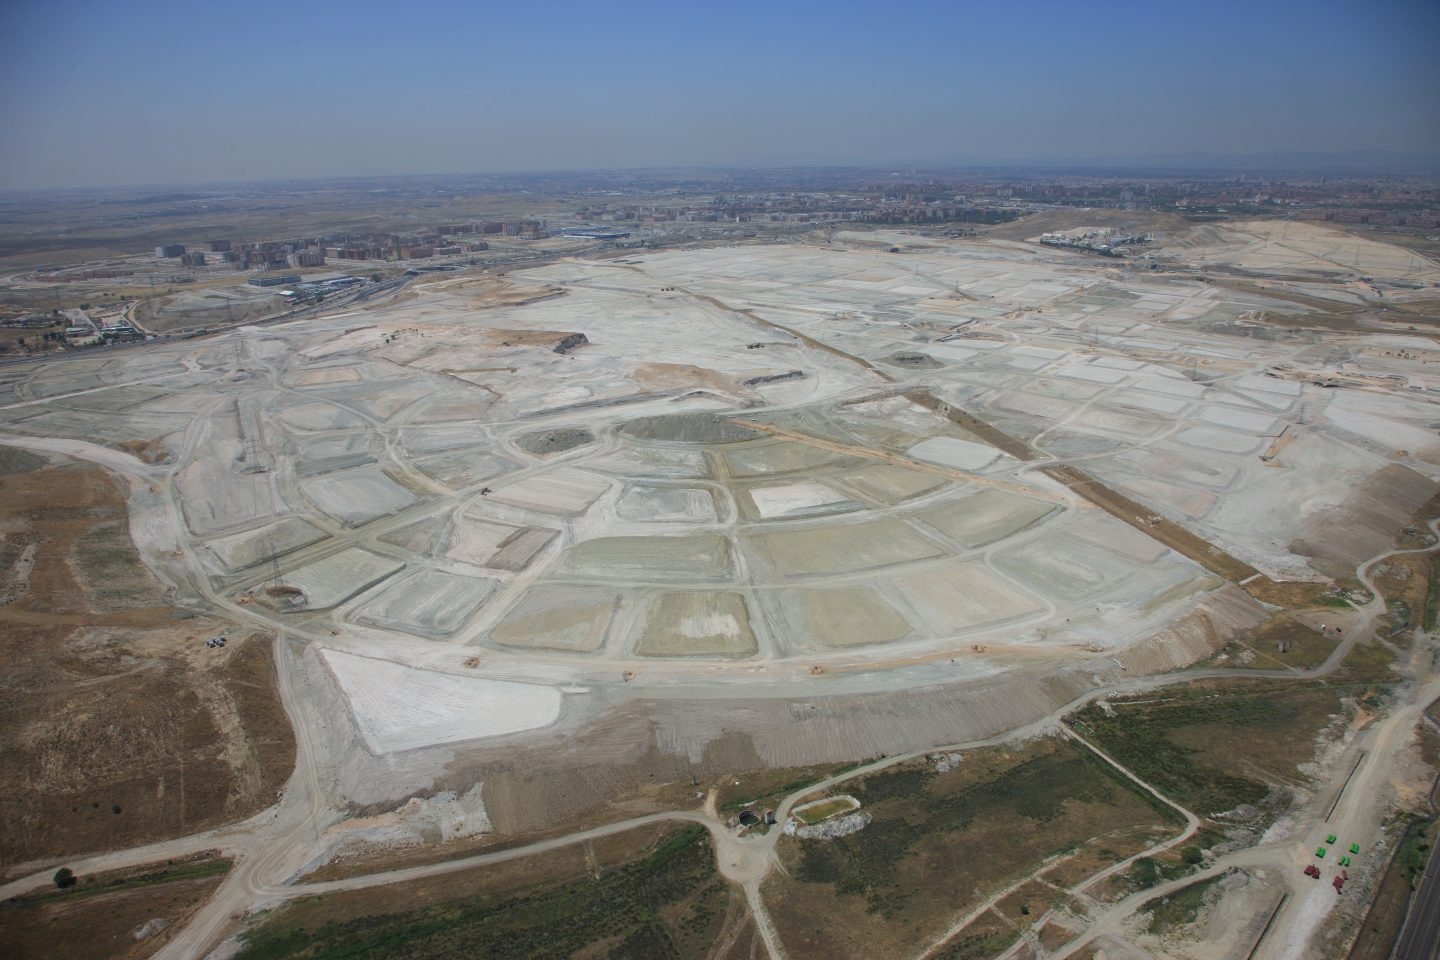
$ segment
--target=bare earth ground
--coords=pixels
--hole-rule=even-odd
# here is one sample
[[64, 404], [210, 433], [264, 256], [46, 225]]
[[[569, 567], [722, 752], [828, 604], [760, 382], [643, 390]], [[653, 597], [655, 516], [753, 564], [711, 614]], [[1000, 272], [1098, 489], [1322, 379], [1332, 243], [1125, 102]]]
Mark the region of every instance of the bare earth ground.
[[232, 629], [230, 624], [173, 607], [137, 558], [126, 527], [124, 501], [113, 480], [97, 467], [20, 462], [8, 451], [1, 455], [19, 470], [0, 476], [0, 529], [5, 530], [4, 555], [12, 561], [21, 545], [38, 545], [27, 592], [0, 609], [0, 654], [6, 662], [6, 695], [0, 701], [0, 776], [7, 787], [0, 801], [0, 861], [8, 873], [30, 860], [136, 845], [240, 819], [270, 804], [293, 764], [293, 738], [275, 692], [268, 637], [246, 631], [234, 634], [223, 651], [206, 649], [204, 639]]
[[229, 863], [203, 854], [149, 867], [88, 876], [67, 891], [49, 890], [0, 903], [0, 938], [5, 939], [9, 956], [24, 960], [62, 956], [74, 960], [140, 960], [164, 945], [221, 883]]

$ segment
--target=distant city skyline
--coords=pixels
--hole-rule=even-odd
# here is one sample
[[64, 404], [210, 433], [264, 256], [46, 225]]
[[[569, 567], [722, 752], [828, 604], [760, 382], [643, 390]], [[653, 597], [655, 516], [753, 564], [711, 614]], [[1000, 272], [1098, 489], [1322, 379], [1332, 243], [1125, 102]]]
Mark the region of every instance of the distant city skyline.
[[696, 9], [660, 3], [506, 5], [444, 2], [407, 7], [361, 0], [343, 5], [254, 2], [236, 8], [141, 0], [121, 2], [13, 0], [0, 13], [0, 190], [352, 176], [662, 167], [936, 164], [986, 161], [1376, 151], [1440, 155], [1440, 66], [1426, 48], [1440, 35], [1440, 4], [1402, 0], [1177, 4], [1128, 2], [988, 4], [731, 3]]

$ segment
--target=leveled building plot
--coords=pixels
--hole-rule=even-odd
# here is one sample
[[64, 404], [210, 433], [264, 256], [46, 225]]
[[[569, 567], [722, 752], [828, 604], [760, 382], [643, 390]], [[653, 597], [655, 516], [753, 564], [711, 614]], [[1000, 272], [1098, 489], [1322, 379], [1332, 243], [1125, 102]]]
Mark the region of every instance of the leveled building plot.
[[1127, 440], [1138, 440], [1152, 437], [1162, 429], [1166, 424], [1160, 421], [1136, 416], [1116, 411], [1092, 407], [1071, 421], [1070, 428], [1085, 431], [1091, 431], [1099, 434], [1115, 436]]
[[303, 604], [296, 609], [319, 610], [331, 608], [392, 575], [404, 567], [402, 562], [358, 548], [353, 547], [285, 573], [283, 579], [285, 585], [299, 591], [303, 597]]
[[484, 435], [472, 423], [406, 427], [400, 431], [400, 439], [406, 451], [415, 456], [421, 457], [458, 449], [474, 447], [486, 443]]
[[[1204, 486], [1223, 489], [1229, 486], [1240, 472], [1239, 468], [1227, 458], [1217, 458], [1205, 455], [1208, 451], [1187, 450], [1187, 456], [1151, 448], [1143, 451], [1135, 451], [1115, 458], [1115, 462], [1132, 468], [1132, 472], [1139, 475], [1170, 480], [1189, 485], [1198, 484]], [[1198, 452], [1204, 458], [1195, 458]]]
[[624, 519], [646, 522], [711, 522], [717, 518], [712, 494], [705, 489], [641, 484], [628, 484], [617, 504], [617, 512]]
[[1002, 552], [993, 561], [997, 568], [1030, 586], [1038, 592], [1056, 595], [1068, 600], [1077, 600], [1105, 589], [1126, 578], [1132, 572], [1128, 563], [1113, 554], [1096, 550], [1087, 544], [1061, 537], [1027, 544], [1015, 549]]
[[1235, 391], [1252, 403], [1280, 412], [1288, 410], [1295, 404], [1293, 399], [1283, 395], [1261, 391], [1242, 389]]
[[318, 509], [350, 527], [356, 527], [396, 513], [418, 502], [420, 498], [409, 489], [395, 482], [377, 466], [335, 472], [303, 480], [300, 485], [303, 493]]
[[765, 519], [793, 518], [841, 512], [863, 508], [863, 504], [851, 500], [827, 485], [817, 482], [802, 481], [778, 485], [750, 487], [743, 492], [749, 503], [742, 502], [747, 514]]
[[1156, 376], [1152, 377], [1136, 378], [1134, 388], [1140, 391], [1193, 400], [1201, 398], [1207, 390], [1206, 385], [1190, 380]]
[[1126, 523], [1100, 510], [1091, 510], [1082, 514], [1080, 518], [1066, 528], [1067, 535], [1093, 545], [1118, 553], [1127, 558], [1145, 564], [1153, 563], [1170, 552], [1169, 548]]
[[967, 471], [978, 471], [989, 465], [1002, 455], [1001, 451], [986, 444], [942, 436], [929, 439], [910, 447], [907, 452], [909, 456], [932, 463]]
[[1284, 397], [1297, 398], [1301, 397], [1302, 385], [1297, 381], [1285, 380], [1260, 374], [1248, 374], [1233, 381], [1234, 386], [1243, 390], [1271, 393]]
[[498, 485], [489, 497], [493, 500], [510, 505], [553, 515], [574, 516], [584, 513], [609, 487], [609, 482], [578, 470], [562, 469]]
[[1109, 474], [1111, 482], [1143, 503], [1154, 505], [1158, 509], [1194, 520], [1206, 516], [1214, 509], [1218, 499], [1215, 494], [1206, 491], [1196, 490], [1183, 485], [1152, 478], [1124, 476], [1115, 476], [1110, 470], [1098, 471], [1102, 477]]
[[863, 467], [834, 476], [836, 481], [877, 503], [886, 506], [893, 505], [937, 489], [947, 482], [940, 477], [932, 473], [882, 463]]
[[1206, 427], [1192, 427], [1177, 434], [1174, 439], [1190, 449], [1207, 450], [1238, 454], [1251, 453], [1259, 449], [1264, 442], [1263, 438], [1254, 437]]
[[680, 580], [715, 580], [728, 578], [733, 574], [729, 541], [718, 535], [699, 536], [613, 537], [593, 539], [574, 545], [562, 559], [560, 568], [564, 573], [581, 578], [603, 580], [673, 581]]
[[690, 656], [735, 658], [751, 656], [758, 650], [743, 597], [739, 592], [707, 592], [664, 593], [650, 608], [634, 653], [641, 656], [664, 657]]
[[755, 443], [739, 449], [727, 450], [724, 454], [725, 463], [732, 476], [739, 477], [750, 477], [804, 470], [812, 470], [836, 459], [836, 454], [820, 448], [791, 441]]
[[946, 343], [935, 343], [927, 346], [927, 351], [932, 355], [951, 364], [964, 362], [973, 358], [978, 354], [975, 350]]
[[1243, 411], [1227, 406], [1213, 405], [1206, 408], [1201, 414], [1202, 419], [1228, 428], [1256, 434], [1269, 434], [1278, 430], [1277, 421], [1268, 414]]
[[379, 537], [382, 542], [400, 547], [408, 552], [424, 556], [432, 556], [443, 547], [442, 539], [445, 535], [448, 521], [444, 516], [436, 516], [423, 519], [401, 527]]
[[1170, 415], [1179, 414], [1189, 403], [1185, 399], [1154, 394], [1139, 390], [1126, 390], [1111, 398], [1109, 402], [1118, 407], [1128, 407], [1140, 410]]
[[319, 402], [313, 402], [283, 407], [278, 415], [281, 422], [290, 429], [302, 432], [311, 432], [335, 430], [353, 430], [365, 427], [366, 421], [357, 413], [335, 404]]
[[968, 548], [980, 547], [1013, 535], [1035, 524], [1058, 510], [1055, 504], [1028, 498], [993, 489], [987, 489], [918, 513], [914, 517]]
[[307, 476], [360, 466], [375, 462], [371, 449], [372, 442], [379, 438], [367, 431], [352, 433], [315, 439], [291, 440], [286, 446], [294, 461], [297, 474]]
[[708, 477], [709, 471], [703, 452], [697, 450], [651, 447], [629, 447], [604, 458], [587, 461], [587, 467], [612, 475], [623, 476], [690, 479]]
[[302, 518], [291, 517], [257, 529], [210, 541], [205, 548], [229, 570], [243, 570], [325, 539], [327, 534]]
[[941, 569], [902, 578], [896, 581], [913, 603], [929, 614], [947, 631], [957, 632], [1031, 615], [1044, 609], [1044, 605], [1035, 597], [1000, 577], [982, 562], [956, 563]]
[[989, 405], [993, 410], [1020, 414], [1039, 418], [1043, 421], [1057, 421], [1069, 415], [1079, 408], [1079, 404], [1060, 397], [1017, 391], [1005, 391], [996, 397]]
[[411, 465], [424, 474], [452, 488], [466, 487], [496, 477], [514, 467], [513, 462], [492, 453], [474, 450], [466, 450], [417, 459]]
[[251, 473], [237, 472], [229, 464], [213, 459], [192, 462], [175, 476], [175, 484], [181, 494], [184, 517], [191, 530], [199, 536], [212, 535], [263, 519], [290, 512], [275, 487], [275, 475], [267, 472]]
[[348, 701], [357, 726], [371, 753], [384, 754], [427, 746], [498, 736], [549, 726], [560, 717], [562, 696], [558, 690], [538, 685], [443, 674], [326, 649], [321, 654]]
[[528, 592], [520, 603], [507, 614], [489, 633], [488, 642], [503, 647], [577, 653], [590, 653], [602, 648], [608, 627], [618, 605], [619, 595], [611, 590], [554, 584], [541, 584]]
[[430, 637], [449, 637], [466, 623], [499, 586], [498, 581], [487, 578], [468, 577], [439, 570], [427, 569], [389, 585], [350, 614], [353, 622]]
[[1078, 363], [1057, 371], [1059, 376], [1094, 383], [1110, 385], [1118, 384], [1124, 381], [1127, 377], [1125, 372], [1083, 363]]
[[328, 369], [311, 370], [296, 376], [292, 382], [293, 386], [300, 387], [312, 387], [355, 382], [360, 379], [360, 372], [352, 367], [333, 367]]
[[861, 523], [835, 525], [794, 530], [742, 534], [742, 541], [748, 553], [761, 561], [772, 576], [781, 578], [813, 575], [846, 573], [933, 558], [943, 555], [942, 549], [899, 520], [884, 518]]
[[512, 571], [524, 570], [533, 560], [558, 534], [558, 530], [529, 526], [520, 526], [485, 520], [471, 519], [467, 512], [454, 526], [447, 557], [479, 566]]
[[787, 640], [806, 649], [830, 649], [885, 644], [907, 639], [914, 635], [912, 627], [879, 592], [869, 587], [855, 586], [840, 588], [821, 588], [784, 591], [780, 598], [780, 615], [788, 629], [783, 632]]
[[524, 527], [517, 530], [498, 545], [495, 552], [486, 565], [493, 569], [516, 572], [526, 569], [539, 554], [559, 535], [558, 531], [540, 527]]

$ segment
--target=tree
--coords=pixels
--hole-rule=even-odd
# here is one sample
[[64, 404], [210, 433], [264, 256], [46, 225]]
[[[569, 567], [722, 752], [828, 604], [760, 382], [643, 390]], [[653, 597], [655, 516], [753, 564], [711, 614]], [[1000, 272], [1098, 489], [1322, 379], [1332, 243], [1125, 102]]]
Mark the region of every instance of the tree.
[[63, 890], [72, 887], [77, 883], [77, 879], [71, 869], [67, 867], [61, 867], [54, 875], [53, 881], [56, 887]]

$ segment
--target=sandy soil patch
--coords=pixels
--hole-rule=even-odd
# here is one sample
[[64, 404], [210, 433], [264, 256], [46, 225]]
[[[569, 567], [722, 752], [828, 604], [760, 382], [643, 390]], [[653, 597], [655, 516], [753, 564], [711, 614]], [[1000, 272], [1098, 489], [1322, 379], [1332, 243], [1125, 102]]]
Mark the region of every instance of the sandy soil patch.
[[320, 652], [349, 702], [356, 723], [371, 753], [384, 754], [426, 746], [499, 736], [548, 726], [559, 718], [563, 696], [555, 689], [543, 686], [437, 673], [327, 649]]

